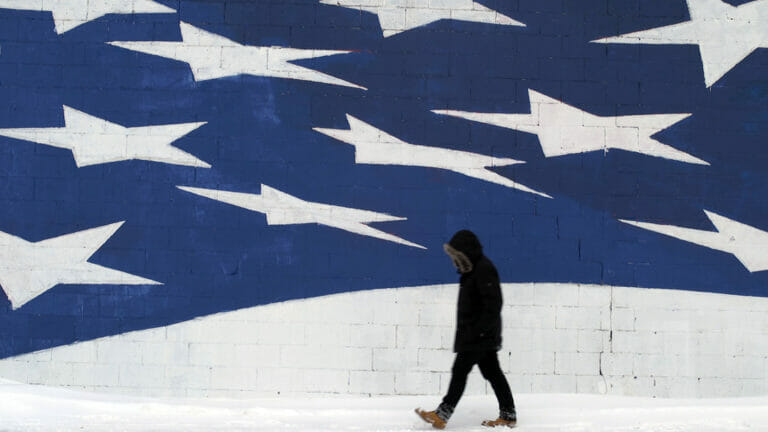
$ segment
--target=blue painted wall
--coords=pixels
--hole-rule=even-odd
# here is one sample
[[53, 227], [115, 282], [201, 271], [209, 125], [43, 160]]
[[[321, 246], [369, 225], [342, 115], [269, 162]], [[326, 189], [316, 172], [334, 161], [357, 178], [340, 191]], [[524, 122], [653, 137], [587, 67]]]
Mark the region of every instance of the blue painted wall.
[[[173, 145], [209, 163], [212, 168], [192, 168], [138, 160], [76, 168], [71, 151], [0, 137], [0, 231], [34, 242], [119, 221], [127, 222], [88, 262], [162, 282], [160, 286], [58, 285], [17, 310], [0, 294], [0, 358], [83, 340], [183, 321], [197, 316], [288, 300], [350, 291], [455, 282], [456, 276], [440, 246], [459, 228], [476, 230], [505, 282], [571, 282], [768, 296], [768, 276], [763, 272], [750, 273], [733, 255], [623, 224], [619, 218], [716, 231], [703, 209], [768, 231], [768, 151], [768, 49], [757, 49], [710, 88], [705, 87], [697, 45], [625, 45], [589, 43], [596, 39], [677, 23], [689, 19], [684, 0], [535, 0], [487, 0], [479, 2], [528, 25], [521, 27], [443, 20], [384, 39], [375, 14], [301, 0], [283, 1], [163, 1], [178, 14], [109, 15], [57, 36], [51, 13], [0, 9], [0, 128], [61, 127], [64, 123], [62, 104], [127, 127], [204, 121], [208, 123]], [[599, 116], [692, 112], [691, 117], [653, 136], [661, 142], [710, 162], [709, 166], [687, 164], [618, 150], [545, 158], [535, 135], [439, 115], [430, 110], [529, 113], [529, 88]], [[188, 64], [106, 45], [108, 41], [180, 41], [179, 20], [245, 44], [354, 52], [296, 63], [363, 86], [366, 90], [294, 80], [247, 76], [195, 82]], [[313, 131], [312, 127], [347, 129], [347, 113], [407, 142], [524, 160], [526, 164], [494, 169], [497, 173], [554, 197], [548, 199], [437, 169], [354, 164], [354, 147]], [[420, 250], [319, 225], [268, 226], [264, 215], [185, 193], [177, 185], [257, 193], [263, 183], [307, 200], [398, 215], [408, 220], [372, 225], [429, 248]]]

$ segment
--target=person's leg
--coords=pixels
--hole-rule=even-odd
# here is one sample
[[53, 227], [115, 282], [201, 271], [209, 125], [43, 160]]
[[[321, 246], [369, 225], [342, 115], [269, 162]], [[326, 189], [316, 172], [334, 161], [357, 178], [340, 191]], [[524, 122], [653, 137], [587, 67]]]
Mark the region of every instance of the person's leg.
[[499, 364], [497, 354], [494, 350], [484, 354], [478, 361], [478, 365], [484, 378], [490, 382], [499, 404], [500, 414], [500, 418], [507, 420], [511, 420], [516, 418], [514, 400], [508, 383]]
[[456, 356], [452, 369], [452, 374], [451, 379], [447, 393], [437, 410], [439, 416], [446, 421], [450, 418], [464, 391], [466, 386], [467, 377], [477, 360], [476, 355], [469, 352], [459, 352]]

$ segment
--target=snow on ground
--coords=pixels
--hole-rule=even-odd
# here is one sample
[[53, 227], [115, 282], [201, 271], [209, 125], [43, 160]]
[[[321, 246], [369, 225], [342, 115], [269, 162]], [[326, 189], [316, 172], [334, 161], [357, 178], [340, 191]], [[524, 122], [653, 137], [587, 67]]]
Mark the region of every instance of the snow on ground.
[[[26, 385], [0, 380], [0, 432], [57, 431], [162, 431], [167, 432], [228, 431], [363, 431], [400, 432], [433, 430], [413, 414], [414, 407], [433, 408], [439, 401], [437, 397], [415, 396], [368, 398], [285, 398], [242, 400], [208, 399], [155, 399], [88, 393], [56, 388]], [[517, 394], [516, 399], [519, 415], [519, 425], [516, 431], [629, 432], [691, 432], [768, 431], [768, 397], [727, 399], [673, 400], [590, 395], [569, 395]], [[495, 401], [491, 395], [463, 399], [446, 430], [463, 431], [488, 431], [478, 423], [495, 415]]]

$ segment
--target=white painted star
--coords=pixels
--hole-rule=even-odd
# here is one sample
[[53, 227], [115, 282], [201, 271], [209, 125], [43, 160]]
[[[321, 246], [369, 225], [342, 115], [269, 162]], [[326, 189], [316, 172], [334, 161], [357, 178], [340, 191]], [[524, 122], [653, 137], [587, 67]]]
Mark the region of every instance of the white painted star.
[[65, 127], [53, 128], [34, 128], [0, 129], [0, 136], [35, 142], [42, 144], [71, 150], [78, 167], [128, 160], [144, 160], [179, 165], [202, 167], [209, 168], [209, 164], [171, 145], [175, 141], [205, 124], [204, 122], [138, 127], [127, 128], [87, 114], [64, 105]]
[[422, 249], [427, 249], [422, 246], [368, 226], [368, 223], [406, 220], [405, 218], [397, 217], [386, 214], [307, 201], [295, 197], [265, 185], [261, 185], [261, 195], [210, 189], [177, 186], [179, 189], [214, 200], [222, 202], [253, 211], [262, 213], [266, 215], [268, 225], [286, 225], [314, 223], [331, 227], [362, 235]]
[[174, 9], [151, 0], [26, 0], [0, 0], [0, 9], [47, 11], [52, 13], [57, 34], [61, 34], [71, 30], [87, 22], [92, 21], [109, 14], [171, 13], [176, 13]]
[[706, 86], [710, 87], [754, 51], [758, 48], [768, 48], [768, 0], [758, 0], [735, 7], [718, 0], [687, 0], [691, 21], [593, 41], [600, 43], [637, 44], [690, 44], [699, 46]]
[[500, 158], [462, 151], [410, 144], [388, 134], [348, 114], [347, 119], [350, 126], [349, 130], [337, 129], [314, 128], [314, 130], [355, 147], [355, 162], [362, 164], [395, 165], [445, 169], [459, 173], [463, 175], [550, 198], [550, 196], [527, 187], [487, 169], [487, 167], [498, 167], [519, 164], [525, 162], [507, 158]]
[[10, 301], [13, 309], [17, 309], [55, 286], [60, 284], [119, 285], [156, 285], [161, 283], [86, 262], [124, 223], [120, 222], [36, 242], [30, 242], [0, 231], [0, 285]]
[[216, 34], [210, 33], [181, 21], [182, 42], [155, 41], [149, 42], [110, 42], [110, 44], [130, 50], [168, 58], [188, 63], [196, 81], [201, 81], [241, 75], [241, 74], [301, 80], [365, 89], [365, 88], [329, 75], [291, 63], [291, 61], [315, 58], [338, 54], [345, 54], [351, 51], [301, 49], [277, 47], [246, 46]]
[[420, 27], [444, 19], [449, 19], [482, 23], [487, 24], [497, 24], [526, 27], [520, 22], [471, 0], [464, 0], [433, 4], [422, 7], [404, 7], [402, 0], [379, 0], [375, 1], [365, 0], [320, 0], [320, 3], [356, 9], [377, 14], [384, 37], [388, 37], [415, 28]]
[[670, 225], [665, 225], [624, 220], [620, 221], [628, 224], [709, 248], [733, 254], [751, 273], [768, 270], [768, 232], [763, 231], [727, 218], [706, 210], [705, 212], [711, 222], [715, 225], [717, 232], [698, 230]]
[[710, 165], [707, 162], [659, 142], [651, 136], [690, 116], [685, 114], [633, 115], [628, 116], [608, 117], [597, 116], [576, 108], [532, 90], [528, 90], [532, 114], [479, 113], [445, 110], [433, 110], [438, 114], [447, 115], [530, 133], [538, 135], [545, 157], [552, 157], [589, 152], [600, 150], [617, 149], [694, 164]]

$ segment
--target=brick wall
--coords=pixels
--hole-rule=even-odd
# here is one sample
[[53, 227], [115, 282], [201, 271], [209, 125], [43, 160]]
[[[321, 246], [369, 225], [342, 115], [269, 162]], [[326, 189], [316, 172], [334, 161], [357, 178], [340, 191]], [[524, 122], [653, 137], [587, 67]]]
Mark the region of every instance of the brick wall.
[[[0, 277], [22, 268], [53, 284], [27, 299], [35, 283], [16, 288], [26, 300], [14, 302], [8, 283], [0, 295], [0, 377], [26, 382], [135, 394], [198, 396], [270, 396], [278, 394], [442, 394], [446, 390], [452, 358], [455, 276], [439, 247], [458, 228], [476, 229], [505, 284], [503, 366], [515, 392], [579, 392], [670, 397], [745, 396], [768, 392], [768, 283], [761, 265], [768, 242], [760, 228], [768, 218], [764, 195], [766, 156], [766, 49], [757, 49], [719, 78], [694, 44], [599, 43], [600, 39], [688, 21], [693, 0], [193, 0], [79, 1], [0, 0], [0, 258]], [[198, 187], [258, 194], [266, 185], [320, 204], [387, 214], [374, 235], [347, 220], [337, 223], [279, 224], [256, 212], [191, 195], [178, 187]], [[39, 268], [38, 259], [15, 263], [13, 248], [123, 221], [122, 225], [88, 262], [124, 272], [104, 286]], [[87, 148], [45, 145], [60, 130], [18, 137], [23, 128], [64, 128], [73, 109], [102, 120], [82, 129], [71, 143], [124, 143], [127, 149], [115, 157], [105, 145], [85, 158]], [[364, 156], [328, 131], [351, 134], [352, 118], [368, 123], [367, 145], [405, 144], [399, 159], [375, 150]], [[537, 109], [556, 111], [565, 103], [574, 109], [554, 119], [557, 137], [587, 127], [589, 139], [547, 143]], [[705, 209], [752, 226], [746, 245], [733, 246]], [[647, 231], [625, 221], [686, 228], [709, 236], [704, 244]], [[131, 152], [149, 136], [185, 153], [152, 157]], [[476, 372], [467, 391], [480, 394], [490, 390]], [[416, 146], [445, 152], [413, 162]], [[747, 28], [768, 14], [747, 21], [732, 9], [726, 16]], [[530, 123], [498, 127], [512, 116], [524, 116]], [[288, 62], [288, 48], [302, 51], [305, 58]], [[710, 1], [707, 7], [757, 3]], [[730, 38], [705, 45], [720, 50]], [[187, 124], [178, 129], [132, 129]], [[469, 152], [487, 162], [471, 165]]]
[[[167, 327], [130, 333], [34, 353], [0, 361], [0, 376], [28, 383], [57, 385], [97, 391], [149, 395], [229, 397], [350, 394], [369, 395], [442, 395], [447, 389], [452, 361], [456, 285], [381, 290], [294, 301], [215, 315]], [[505, 284], [503, 348], [499, 353], [501, 364], [514, 392], [573, 392], [662, 397], [717, 397], [759, 395], [768, 391], [766, 375], [768, 338], [768, 303], [765, 299], [648, 289], [560, 284]], [[470, 378], [467, 394], [492, 393], [476, 369]]]

